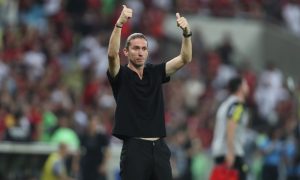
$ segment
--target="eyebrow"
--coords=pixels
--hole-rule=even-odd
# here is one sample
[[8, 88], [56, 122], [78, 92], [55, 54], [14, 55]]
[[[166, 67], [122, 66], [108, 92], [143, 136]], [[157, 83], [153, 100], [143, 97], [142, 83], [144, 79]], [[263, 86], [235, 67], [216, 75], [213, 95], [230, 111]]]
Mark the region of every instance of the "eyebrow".
[[143, 48], [147, 49], [147, 46], [142, 46], [134, 45], [136, 46], [132, 46], [132, 48]]

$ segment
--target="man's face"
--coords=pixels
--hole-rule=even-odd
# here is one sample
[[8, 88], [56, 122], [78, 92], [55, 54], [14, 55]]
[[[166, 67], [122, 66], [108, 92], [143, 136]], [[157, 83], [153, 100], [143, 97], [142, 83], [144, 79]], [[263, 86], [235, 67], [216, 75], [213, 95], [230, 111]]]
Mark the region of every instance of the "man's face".
[[70, 151], [70, 150], [67, 144], [65, 143], [61, 144], [60, 143], [59, 148], [61, 156], [65, 157], [69, 155]]
[[124, 48], [124, 54], [128, 59], [130, 64], [131, 64], [137, 68], [144, 66], [146, 60], [148, 56], [148, 53], [147, 42], [145, 39], [141, 38], [137, 38], [132, 40], [131, 39], [128, 49], [126, 48]]
[[245, 81], [247, 80], [243, 80], [242, 84], [242, 88], [243, 94], [247, 97], [249, 93], [250, 90], [249, 89], [248, 83]]

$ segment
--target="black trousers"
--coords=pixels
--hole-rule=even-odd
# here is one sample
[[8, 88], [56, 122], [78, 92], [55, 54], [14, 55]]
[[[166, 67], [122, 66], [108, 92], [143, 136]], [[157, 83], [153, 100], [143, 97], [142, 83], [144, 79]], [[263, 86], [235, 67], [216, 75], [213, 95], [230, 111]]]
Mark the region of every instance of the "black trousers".
[[[234, 169], [238, 170], [239, 174], [239, 180], [246, 180], [247, 178], [247, 173], [248, 169], [246, 164], [244, 163], [244, 159], [242, 157], [236, 156], [235, 159], [234, 163], [233, 168]], [[215, 159], [215, 163], [218, 164], [224, 164], [225, 162], [225, 157], [223, 156], [219, 156], [221, 157], [216, 157]]]
[[170, 163], [170, 159], [171, 153], [168, 147], [163, 139], [160, 139], [156, 141], [149, 141], [136, 138], [129, 138], [124, 141], [121, 154], [120, 169], [121, 180], [172, 180], [172, 175]]

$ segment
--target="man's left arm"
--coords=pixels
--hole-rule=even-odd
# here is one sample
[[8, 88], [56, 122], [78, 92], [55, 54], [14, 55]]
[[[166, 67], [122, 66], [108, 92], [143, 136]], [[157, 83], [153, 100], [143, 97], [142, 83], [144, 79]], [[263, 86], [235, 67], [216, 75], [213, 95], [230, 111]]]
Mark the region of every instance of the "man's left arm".
[[244, 112], [244, 108], [242, 104], [235, 104], [230, 107], [228, 112], [227, 115], [226, 137], [226, 139], [227, 151], [225, 157], [225, 161], [228, 167], [233, 167], [235, 162], [235, 158], [236, 154], [234, 144], [235, 144], [236, 134], [237, 127], [241, 120], [243, 112]]
[[98, 172], [103, 175], [107, 175], [108, 167], [108, 163], [109, 159], [111, 156], [109, 147], [105, 147], [104, 149], [103, 147], [103, 160], [99, 166], [98, 168]]
[[183, 33], [181, 49], [180, 54], [176, 57], [172, 59], [166, 63], [166, 76], [169, 76], [173, 74], [178, 70], [188, 63], [191, 62], [192, 58], [192, 47], [191, 36], [192, 34], [188, 23], [186, 19], [187, 18], [182, 17], [181, 18], [179, 13], [176, 13], [177, 22], [177, 26], [178, 26], [182, 29]]

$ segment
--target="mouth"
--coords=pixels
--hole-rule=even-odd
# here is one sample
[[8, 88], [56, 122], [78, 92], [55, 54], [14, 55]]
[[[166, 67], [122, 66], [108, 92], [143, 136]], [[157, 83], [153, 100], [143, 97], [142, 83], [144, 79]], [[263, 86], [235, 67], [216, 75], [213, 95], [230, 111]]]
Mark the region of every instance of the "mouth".
[[142, 59], [136, 59], [136, 61], [141, 62], [145, 61]]

